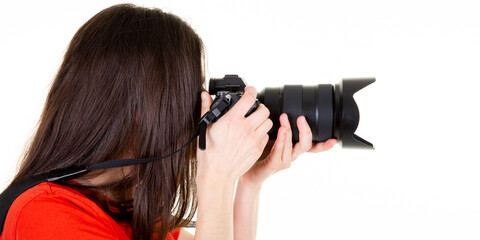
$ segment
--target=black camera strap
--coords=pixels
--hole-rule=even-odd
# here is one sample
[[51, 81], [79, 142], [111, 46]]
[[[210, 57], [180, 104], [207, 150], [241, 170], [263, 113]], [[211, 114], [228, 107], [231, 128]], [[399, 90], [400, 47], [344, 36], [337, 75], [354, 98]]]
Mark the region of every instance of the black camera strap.
[[199, 147], [202, 151], [206, 149], [206, 130], [208, 125], [212, 122], [216, 121], [229, 106], [230, 102], [226, 100], [222, 100], [210, 111], [203, 115], [200, 121], [199, 121], [197, 130], [191, 138], [185, 144], [175, 151], [167, 155], [161, 157], [153, 158], [125, 159], [107, 161], [87, 166], [75, 166], [53, 170], [49, 172], [28, 177], [17, 182], [11, 185], [0, 194], [0, 234], [2, 233], [7, 213], [10, 207], [17, 197], [29, 189], [43, 182], [52, 182], [64, 179], [69, 179], [92, 170], [96, 170], [123, 167], [147, 163], [160, 160], [171, 156], [177, 153], [187, 146], [198, 136], [199, 138]]

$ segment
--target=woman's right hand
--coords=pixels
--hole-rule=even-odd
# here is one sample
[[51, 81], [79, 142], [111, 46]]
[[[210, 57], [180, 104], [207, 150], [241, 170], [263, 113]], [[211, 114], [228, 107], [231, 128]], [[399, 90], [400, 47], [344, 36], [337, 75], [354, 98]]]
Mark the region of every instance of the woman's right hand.
[[[246, 87], [243, 95], [239, 101], [223, 116], [216, 122], [211, 124], [207, 129], [206, 136], [206, 150], [202, 151], [197, 148], [197, 182], [201, 182], [208, 179], [216, 181], [235, 181], [252, 167], [261, 155], [267, 143], [269, 138], [267, 133], [273, 125], [272, 121], [269, 118], [269, 111], [262, 103], [250, 116], [244, 117], [247, 112], [255, 102], [257, 93], [255, 87]], [[213, 100], [207, 92], [202, 92], [202, 105], [201, 114], [202, 116], [209, 111]]]

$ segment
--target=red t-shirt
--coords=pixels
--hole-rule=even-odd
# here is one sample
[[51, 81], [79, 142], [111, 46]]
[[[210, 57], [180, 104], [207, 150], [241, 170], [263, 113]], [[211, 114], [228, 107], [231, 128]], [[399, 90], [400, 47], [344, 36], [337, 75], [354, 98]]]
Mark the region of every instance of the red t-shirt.
[[[132, 238], [132, 230], [129, 224], [117, 222], [100, 208], [96, 203], [89, 199], [79, 192], [71, 188], [57, 184], [45, 182], [33, 187], [23, 193], [15, 200], [10, 208], [6, 218], [4, 228], [0, 240], [47, 239], [61, 239], [84, 240], [96, 239], [127, 240]], [[168, 234], [167, 240], [177, 240], [179, 235], [179, 228]]]

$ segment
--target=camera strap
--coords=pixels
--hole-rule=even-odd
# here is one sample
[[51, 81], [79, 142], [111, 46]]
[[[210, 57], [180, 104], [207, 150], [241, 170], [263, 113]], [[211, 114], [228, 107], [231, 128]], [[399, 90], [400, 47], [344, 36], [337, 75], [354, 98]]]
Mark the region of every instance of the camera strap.
[[221, 101], [217, 102], [214, 103], [214, 108], [202, 116], [198, 126], [199, 142], [199, 149], [201, 150], [205, 150], [206, 148], [206, 129], [208, 125], [212, 122], [216, 121], [228, 107], [229, 107], [230, 103], [229, 99], [222, 99]]
[[7, 213], [10, 207], [17, 197], [29, 189], [43, 182], [52, 182], [64, 179], [69, 179], [92, 170], [96, 170], [123, 167], [154, 162], [169, 157], [177, 153], [187, 146], [198, 136], [199, 138], [199, 147], [202, 151], [206, 149], [206, 131], [209, 124], [217, 120], [228, 107], [230, 102], [224, 99], [223, 99], [213, 106], [215, 107], [202, 116], [195, 133], [185, 144], [175, 151], [162, 157], [152, 158], [124, 159], [107, 161], [87, 166], [75, 166], [53, 170], [49, 172], [35, 175], [23, 179], [11, 185], [0, 194], [0, 234], [2, 233]]

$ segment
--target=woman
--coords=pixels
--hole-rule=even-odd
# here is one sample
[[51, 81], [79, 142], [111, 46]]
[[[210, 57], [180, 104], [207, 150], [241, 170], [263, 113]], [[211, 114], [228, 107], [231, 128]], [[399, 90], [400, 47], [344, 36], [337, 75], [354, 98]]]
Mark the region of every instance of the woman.
[[[92, 171], [70, 180], [40, 184], [26, 191], [15, 200], [8, 213], [1, 239], [254, 239], [256, 232], [258, 197], [262, 182], [275, 172], [288, 167], [293, 160], [305, 151], [317, 152], [329, 149], [335, 144], [335, 139], [312, 146], [310, 130], [304, 118], [299, 116], [297, 122], [300, 132], [300, 142], [292, 146], [290, 125], [285, 114], [280, 117], [281, 126], [278, 131], [278, 137], [265, 158], [259, 160], [268, 141], [267, 133], [272, 126], [268, 110], [262, 105], [248, 117], [243, 117], [256, 98], [256, 89], [247, 86], [244, 95], [231, 110], [215, 123], [209, 126], [206, 137], [207, 147], [205, 151], [197, 150], [196, 141], [172, 156], [154, 162], [126, 167]], [[78, 30], [70, 44], [58, 73], [52, 85], [35, 135], [12, 184], [30, 176], [69, 166], [84, 166], [115, 159], [159, 157], [172, 153], [186, 143], [194, 134], [200, 116], [207, 112], [212, 102], [210, 95], [203, 90], [204, 78], [202, 63], [203, 58], [203, 44], [197, 34], [180, 18], [157, 9], [148, 9], [124, 4], [107, 8], [93, 17]], [[182, 229], [192, 218], [198, 206], [196, 235], [192, 235]], [[234, 187], [238, 179], [237, 189], [234, 200]]]

